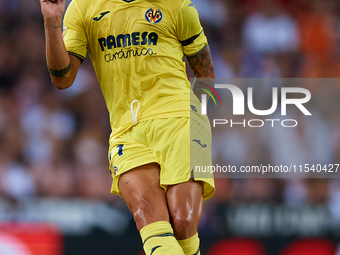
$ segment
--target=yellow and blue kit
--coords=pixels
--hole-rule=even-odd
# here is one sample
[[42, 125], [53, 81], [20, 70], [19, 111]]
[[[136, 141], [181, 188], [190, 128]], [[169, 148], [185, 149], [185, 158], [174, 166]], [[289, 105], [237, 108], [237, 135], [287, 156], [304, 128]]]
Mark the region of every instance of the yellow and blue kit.
[[[127, 147], [136, 148], [137, 145], [127, 144], [121, 138], [138, 123], [150, 123], [157, 119], [181, 119], [190, 118], [190, 104], [199, 106], [199, 100], [194, 96], [187, 78], [185, 68], [184, 55], [189, 56], [195, 55], [205, 48], [208, 43], [199, 19], [197, 11], [191, 0], [175, 0], [171, 1], [163, 0], [152, 1], [138, 0], [73, 0], [67, 9], [64, 20], [64, 40], [67, 52], [84, 60], [88, 53], [94, 67], [109, 113], [112, 132], [110, 138], [110, 164], [114, 179], [112, 192], [119, 194], [118, 185], [118, 176], [136, 166], [146, 164], [150, 160], [160, 163], [161, 169], [175, 167], [161, 162], [176, 160], [165, 159], [164, 154], [169, 155], [169, 150], [161, 156], [151, 149], [150, 152], [154, 157], [139, 156], [135, 153], [131, 153], [130, 158], [123, 161], [122, 155], [128, 156]], [[178, 144], [171, 152], [175, 153], [180, 147], [184, 147], [176, 161], [183, 162], [183, 169], [186, 168], [184, 177], [161, 181], [164, 186], [185, 181], [189, 178], [192, 167], [187, 165], [185, 157], [192, 161], [192, 152], [190, 156], [190, 134], [187, 139], [187, 145], [183, 146], [184, 140], [175, 139]], [[207, 132], [211, 140], [209, 121], [203, 118], [196, 117], [204, 122], [202, 129]], [[213, 179], [207, 191], [206, 198], [213, 194]], [[210, 144], [204, 153], [210, 158]], [[190, 123], [186, 123], [186, 132], [190, 133]], [[167, 143], [175, 143], [168, 137]], [[140, 139], [144, 142], [153, 143], [146, 139]], [[167, 171], [175, 171], [173, 168]], [[158, 134], [164, 132], [159, 130]]]

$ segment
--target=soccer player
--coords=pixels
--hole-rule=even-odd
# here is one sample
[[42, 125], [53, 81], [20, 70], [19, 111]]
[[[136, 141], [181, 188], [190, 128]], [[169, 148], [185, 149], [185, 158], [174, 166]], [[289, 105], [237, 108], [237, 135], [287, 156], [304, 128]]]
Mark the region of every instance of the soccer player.
[[198, 78], [214, 78], [214, 70], [208, 45], [194, 5], [190, 0], [157, 0], [152, 1], [140, 0], [73, 0], [66, 11], [62, 30], [62, 17], [65, 7], [65, 0], [40, 0], [45, 27], [47, 63], [52, 82], [58, 89], [65, 89], [72, 85], [80, 65], [88, 53], [93, 64], [109, 112], [112, 132], [109, 141], [109, 153], [110, 169], [113, 180], [111, 192], [122, 197], [133, 215], [137, 228], [140, 232], [146, 255], [200, 254], [197, 230], [201, 215], [203, 202], [214, 194], [214, 183], [213, 178], [198, 177], [193, 170], [195, 165], [211, 165], [211, 133], [209, 120], [204, 116], [199, 115], [200, 103], [190, 87], [190, 83], [186, 77], [184, 55]]

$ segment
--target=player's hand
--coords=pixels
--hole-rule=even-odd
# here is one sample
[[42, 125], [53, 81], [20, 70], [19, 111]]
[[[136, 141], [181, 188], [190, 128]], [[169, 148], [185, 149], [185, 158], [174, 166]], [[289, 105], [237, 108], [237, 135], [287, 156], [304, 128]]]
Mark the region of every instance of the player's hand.
[[61, 25], [62, 18], [65, 8], [65, 0], [38, 0], [40, 1], [41, 9], [45, 22], [51, 20], [53, 20], [60, 23]]

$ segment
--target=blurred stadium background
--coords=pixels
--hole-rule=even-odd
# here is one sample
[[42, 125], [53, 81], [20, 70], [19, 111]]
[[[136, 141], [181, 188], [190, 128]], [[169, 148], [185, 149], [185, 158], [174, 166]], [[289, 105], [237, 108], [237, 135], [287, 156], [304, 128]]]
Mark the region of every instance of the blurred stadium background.
[[[106, 108], [89, 59], [82, 64], [74, 86], [64, 91], [58, 91], [50, 83], [45, 61], [45, 48], [43, 23], [38, 0], [0, 0], [0, 255], [76, 255], [105, 254], [132, 255], [141, 253], [142, 245], [131, 215], [120, 198], [109, 193], [111, 182], [107, 159], [108, 139], [110, 130]], [[340, 78], [340, 1], [334, 0], [193, 0], [200, 14], [202, 23], [209, 40], [217, 77], [222, 78], [242, 77], [277, 78]], [[229, 254], [251, 255], [340, 254], [340, 249], [336, 252], [340, 239], [340, 181], [334, 178], [326, 179], [284, 179], [222, 179], [216, 179], [216, 195], [205, 204], [200, 229], [202, 254], [216, 255]], [[247, 129], [214, 130], [214, 145], [213, 160], [220, 165], [232, 164], [238, 165], [276, 164], [278, 159], [288, 162], [295, 159], [326, 164], [340, 162], [340, 85], [329, 90], [322, 86], [316, 86], [309, 88], [321, 103], [314, 108], [313, 122], [304, 124], [304, 119], [300, 120], [301, 128], [290, 129], [290, 139], [284, 136], [256, 135]], [[193, 77], [192, 71], [188, 70], [189, 76]], [[288, 149], [281, 145], [286, 142]]]

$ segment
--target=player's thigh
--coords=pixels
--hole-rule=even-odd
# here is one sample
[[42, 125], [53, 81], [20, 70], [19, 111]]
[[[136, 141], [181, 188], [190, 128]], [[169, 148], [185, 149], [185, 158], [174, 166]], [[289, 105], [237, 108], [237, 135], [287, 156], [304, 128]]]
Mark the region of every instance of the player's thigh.
[[198, 226], [201, 218], [202, 213], [203, 201], [203, 183], [191, 179], [187, 182], [169, 186], [166, 194], [169, 212], [170, 216], [170, 220], [174, 229], [174, 233], [177, 239], [186, 239], [194, 235], [197, 231]]
[[168, 213], [166, 197], [164, 189], [160, 187], [160, 171], [158, 163], [150, 163], [135, 168], [122, 174], [119, 179], [119, 187], [120, 193], [132, 214], [133, 214], [138, 230], [151, 223], [158, 221], [169, 221], [169, 213]]

